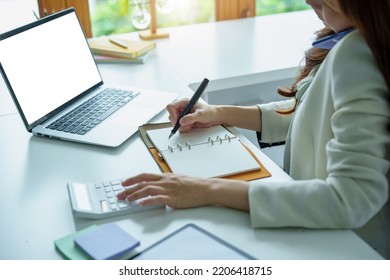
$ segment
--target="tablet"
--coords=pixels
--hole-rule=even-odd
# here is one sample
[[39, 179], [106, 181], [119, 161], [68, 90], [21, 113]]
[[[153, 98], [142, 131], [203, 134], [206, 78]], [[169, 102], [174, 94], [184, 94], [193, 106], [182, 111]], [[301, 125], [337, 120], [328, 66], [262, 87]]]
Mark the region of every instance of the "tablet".
[[131, 259], [136, 260], [253, 260], [255, 258], [230, 244], [205, 230], [194, 224], [187, 224], [149, 247]]

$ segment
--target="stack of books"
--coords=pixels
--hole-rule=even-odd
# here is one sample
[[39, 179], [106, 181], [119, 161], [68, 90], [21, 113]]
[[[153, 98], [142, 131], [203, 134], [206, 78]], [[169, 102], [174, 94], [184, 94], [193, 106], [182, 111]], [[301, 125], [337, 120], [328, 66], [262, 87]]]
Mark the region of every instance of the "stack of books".
[[115, 37], [105, 36], [101, 36], [88, 39], [88, 43], [93, 54], [96, 62], [103, 63], [144, 63], [145, 60], [150, 51], [155, 48], [156, 44], [151, 41], [141, 41], [125, 39]]

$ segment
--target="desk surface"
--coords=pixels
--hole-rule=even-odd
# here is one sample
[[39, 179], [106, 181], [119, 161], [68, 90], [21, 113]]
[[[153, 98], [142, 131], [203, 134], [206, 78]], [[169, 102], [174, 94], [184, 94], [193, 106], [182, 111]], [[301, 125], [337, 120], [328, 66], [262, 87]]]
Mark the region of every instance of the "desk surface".
[[[380, 259], [380, 256], [352, 232], [347, 230], [261, 229], [251, 229], [249, 213], [218, 207], [205, 207], [183, 210], [161, 209], [100, 221], [95, 221], [76, 218], [72, 215], [65, 182], [72, 180], [96, 182], [114, 178], [121, 178], [143, 172], [160, 172], [137, 133], [117, 149], [112, 149], [46, 139], [31, 136], [25, 129], [4, 87], [0, 87], [0, 127], [2, 134], [0, 141], [0, 224], [2, 228], [0, 242], [0, 259], [57, 259], [61, 258], [54, 248], [54, 240], [95, 223], [99, 224], [114, 221], [141, 241], [139, 251], [188, 223], [194, 223], [202, 227], [259, 259]], [[211, 68], [207, 63], [206, 55], [202, 66], [195, 69], [191, 66], [197, 61], [191, 53], [180, 53], [180, 60], [169, 46], [170, 42], [174, 45], [193, 30], [204, 29], [212, 29], [212, 34], [198, 44], [207, 52], [210, 46], [216, 53], [223, 54], [224, 45], [219, 45], [218, 40], [226, 36], [221, 26], [229, 26], [229, 30], [240, 31], [242, 22], [256, 26], [252, 21], [244, 20], [177, 28], [172, 30], [171, 38], [160, 43], [144, 65], [99, 65], [105, 82], [179, 92], [183, 96], [189, 96], [192, 92], [187, 85], [198, 82], [205, 76], [211, 77], [211, 84], [219, 82], [221, 86], [228, 87], [236, 76], [246, 76], [257, 75], [259, 70], [254, 65], [241, 72], [236, 69], [226, 69], [237, 64]], [[262, 180], [291, 180], [285, 173], [258, 149], [256, 154], [273, 176]], [[292, 68], [288, 63], [271, 69], [263, 69], [261, 73], [266, 75]], [[166, 112], [155, 117], [151, 122], [166, 121]], [[276, 25], [264, 20], [264, 30], [271, 29]], [[242, 35], [253, 37], [254, 28], [249, 32], [243, 32]], [[248, 141], [242, 137], [249, 147], [256, 148]], [[248, 47], [251, 43], [249, 38], [245, 36]]]
[[[1, 154], [0, 165], [3, 174], [0, 178], [0, 223], [3, 228], [0, 240], [0, 259], [60, 259], [54, 248], [53, 240], [95, 223], [105, 223], [113, 220], [130, 233], [141, 241], [140, 251], [187, 223], [194, 223], [200, 226], [257, 258], [264, 259], [376, 259], [381, 257], [349, 230], [316, 230], [288, 229], [264, 230], [251, 228], [249, 213], [218, 207], [206, 207], [184, 210], [161, 209], [100, 221], [93, 221], [72, 217], [66, 186], [67, 180], [76, 180], [96, 182], [112, 178], [120, 178], [143, 172], [160, 172], [138, 135], [133, 137], [118, 149], [111, 149], [39, 138], [28, 134], [17, 115], [0, 117], [0, 129], [13, 128], [1, 138]], [[288, 176], [258, 150], [257, 155], [273, 176], [264, 180], [289, 180]]]
[[[167, 29], [170, 35], [169, 39], [158, 40], [157, 50], [159, 57], [190, 85], [195, 84], [194, 88], [205, 76], [214, 82], [208, 86], [208, 91], [212, 91], [227, 88], [251, 85], [273, 80], [279, 80], [295, 77], [298, 64], [302, 61], [304, 52], [311, 44], [315, 32], [324, 26], [313, 11], [298, 12], [218, 22], [175, 27]], [[137, 38], [139, 34], [135, 33], [119, 35], [118, 37]]]

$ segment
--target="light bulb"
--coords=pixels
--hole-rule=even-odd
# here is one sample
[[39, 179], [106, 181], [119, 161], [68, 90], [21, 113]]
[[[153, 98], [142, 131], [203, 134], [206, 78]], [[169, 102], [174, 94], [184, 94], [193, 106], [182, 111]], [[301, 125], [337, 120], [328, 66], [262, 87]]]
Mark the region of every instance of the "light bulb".
[[156, 7], [158, 11], [159, 12], [163, 14], [167, 14], [169, 13], [173, 10], [174, 6], [174, 0], [156, 0]]
[[147, 9], [145, 7], [145, 1], [143, 0], [141, 1], [135, 0], [135, 9], [132, 15], [132, 19], [131, 20], [133, 25], [138, 29], [146, 29], [149, 25], [151, 20], [151, 16]]

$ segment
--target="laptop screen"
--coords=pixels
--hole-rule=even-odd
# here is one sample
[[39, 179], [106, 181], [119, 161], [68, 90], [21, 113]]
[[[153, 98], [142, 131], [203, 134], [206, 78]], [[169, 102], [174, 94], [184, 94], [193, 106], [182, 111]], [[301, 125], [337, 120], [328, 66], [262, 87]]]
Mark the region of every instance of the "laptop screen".
[[73, 99], [101, 82], [101, 78], [74, 10], [68, 10], [61, 13], [48, 17], [28, 25], [6, 33], [0, 36], [0, 62], [8, 82], [10, 90], [17, 102], [27, 126], [41, 119], [57, 109], [62, 105]]

